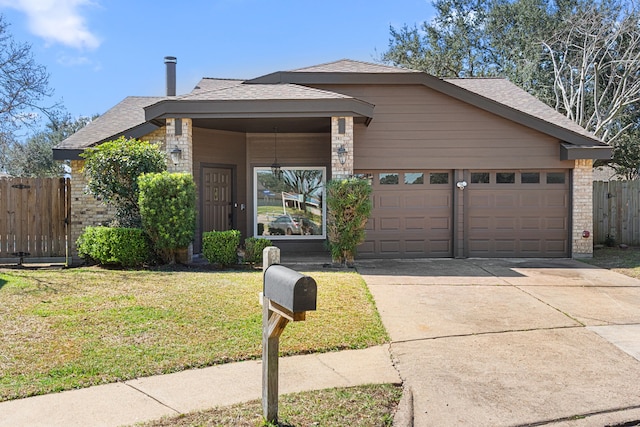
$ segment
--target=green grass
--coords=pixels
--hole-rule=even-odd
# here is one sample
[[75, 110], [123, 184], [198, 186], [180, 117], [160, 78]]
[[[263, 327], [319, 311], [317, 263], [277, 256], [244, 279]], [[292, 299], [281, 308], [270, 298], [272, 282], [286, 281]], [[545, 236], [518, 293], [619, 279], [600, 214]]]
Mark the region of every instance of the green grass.
[[603, 268], [608, 269], [632, 277], [640, 279], [640, 248], [631, 247], [624, 249], [616, 247], [607, 247], [594, 250], [594, 258], [581, 260], [586, 263]]
[[[261, 354], [261, 309], [257, 299], [262, 287], [262, 272], [164, 271], [120, 271], [95, 268], [55, 270], [0, 269], [0, 400], [5, 400], [205, 366], [235, 361], [259, 358]], [[366, 287], [359, 274], [347, 272], [309, 272], [318, 282], [318, 310], [307, 314], [307, 321], [289, 324], [280, 341], [281, 354], [285, 355], [353, 348], [365, 348], [389, 340]]]
[[[354, 427], [391, 426], [394, 414], [402, 393], [402, 388], [391, 385], [371, 385], [357, 387], [332, 389], [292, 394], [280, 396], [278, 408], [280, 426], [285, 427], [309, 426], [340, 427], [349, 426]], [[263, 423], [261, 401], [252, 402], [172, 417], [167, 417], [160, 420], [139, 425], [146, 427], [193, 426], [225, 426], [244, 427], [269, 426], [273, 425]]]

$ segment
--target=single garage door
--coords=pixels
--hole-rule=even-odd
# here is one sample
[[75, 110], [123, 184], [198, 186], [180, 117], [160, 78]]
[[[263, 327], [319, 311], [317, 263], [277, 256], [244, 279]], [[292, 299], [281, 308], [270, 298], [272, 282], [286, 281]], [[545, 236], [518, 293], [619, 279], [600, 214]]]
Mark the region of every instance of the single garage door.
[[569, 172], [565, 170], [544, 170], [540, 171], [470, 171], [465, 204], [465, 240], [468, 257], [566, 257], [570, 256], [569, 239], [569, 215], [570, 205]]
[[368, 257], [409, 258], [432, 257], [451, 257], [453, 252], [452, 243], [452, 171], [414, 171], [358, 171], [357, 176], [371, 180], [373, 194], [373, 209], [371, 217], [367, 225], [366, 240], [358, 249], [358, 256], [364, 258]]

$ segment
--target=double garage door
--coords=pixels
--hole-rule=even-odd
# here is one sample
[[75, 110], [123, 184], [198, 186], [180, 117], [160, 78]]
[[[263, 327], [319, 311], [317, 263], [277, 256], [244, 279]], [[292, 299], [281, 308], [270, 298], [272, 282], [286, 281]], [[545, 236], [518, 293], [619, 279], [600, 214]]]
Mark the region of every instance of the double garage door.
[[456, 184], [453, 171], [439, 170], [412, 171], [361, 171], [358, 176], [369, 179], [373, 189], [373, 213], [367, 225], [366, 241], [357, 249], [360, 257], [412, 258], [465, 256], [470, 257], [569, 257], [569, 215], [570, 209], [569, 170], [485, 171], [464, 171], [465, 189], [461, 190]]

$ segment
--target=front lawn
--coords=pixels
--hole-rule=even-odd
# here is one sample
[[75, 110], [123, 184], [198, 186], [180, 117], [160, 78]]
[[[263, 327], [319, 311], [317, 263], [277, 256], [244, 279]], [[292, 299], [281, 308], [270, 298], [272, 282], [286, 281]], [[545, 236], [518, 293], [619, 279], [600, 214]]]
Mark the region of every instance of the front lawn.
[[[57, 391], [235, 361], [259, 358], [261, 354], [261, 309], [257, 295], [262, 289], [262, 272], [167, 271], [118, 271], [95, 268], [48, 270], [0, 269], [0, 401]], [[358, 274], [349, 272], [309, 272], [318, 282], [318, 311], [308, 313], [307, 321], [289, 324], [281, 338], [280, 348], [283, 355], [366, 347], [381, 344], [388, 339], [366, 286]]]
[[[284, 427], [322, 426], [327, 427], [349, 427], [392, 426], [393, 417], [402, 395], [402, 388], [388, 384], [386, 385], [369, 385], [347, 388], [339, 388], [283, 395], [279, 399], [279, 426]], [[190, 427], [194, 426], [205, 427], [231, 426], [236, 427], [251, 427], [272, 425], [263, 423], [261, 401], [258, 400], [226, 407], [222, 407], [170, 417], [136, 425], [144, 427], [164, 427], [175, 426]]]

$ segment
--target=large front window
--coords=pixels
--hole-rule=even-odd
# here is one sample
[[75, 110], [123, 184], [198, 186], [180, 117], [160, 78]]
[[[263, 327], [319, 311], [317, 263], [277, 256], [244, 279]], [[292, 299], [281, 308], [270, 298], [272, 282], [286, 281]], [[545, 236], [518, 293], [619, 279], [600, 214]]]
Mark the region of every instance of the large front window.
[[260, 168], [254, 168], [254, 235], [271, 239], [292, 239], [325, 238], [325, 228], [326, 208], [324, 203], [325, 197], [326, 167], [290, 167], [282, 168], [282, 176], [279, 178], [273, 174], [270, 168]]

